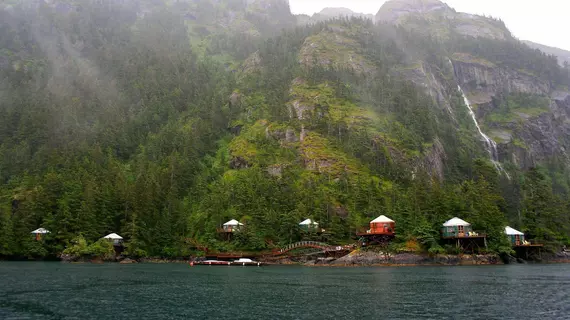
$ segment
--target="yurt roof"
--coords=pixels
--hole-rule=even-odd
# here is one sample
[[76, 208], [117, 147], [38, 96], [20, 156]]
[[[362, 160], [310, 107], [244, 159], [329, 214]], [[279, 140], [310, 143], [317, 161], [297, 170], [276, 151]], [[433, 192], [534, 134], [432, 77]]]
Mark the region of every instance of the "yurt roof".
[[505, 233], [508, 235], [523, 235], [525, 234], [515, 229], [510, 227], [511, 226], [507, 226], [505, 229]]
[[50, 233], [50, 231], [44, 228], [39, 228], [31, 232], [33, 234], [45, 234]]
[[386, 215], [382, 215], [371, 221], [371, 223], [391, 223], [396, 222], [391, 219], [385, 216]]
[[105, 239], [120, 240], [124, 238], [119, 235], [115, 233], [112, 233], [104, 237]]
[[455, 217], [454, 217], [443, 224], [444, 227], [455, 226], [470, 226], [471, 224], [459, 218]]
[[311, 219], [307, 219], [298, 224], [301, 225], [318, 225], [318, 223], [314, 221], [311, 220]]
[[243, 224], [234, 219], [231, 220], [223, 224], [225, 226], [242, 226]]

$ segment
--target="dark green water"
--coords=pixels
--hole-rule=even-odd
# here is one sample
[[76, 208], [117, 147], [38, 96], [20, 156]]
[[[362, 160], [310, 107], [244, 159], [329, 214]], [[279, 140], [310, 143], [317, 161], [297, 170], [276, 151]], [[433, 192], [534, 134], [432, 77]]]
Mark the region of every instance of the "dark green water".
[[339, 268], [273, 267], [214, 267], [202, 266], [190, 267], [184, 264], [92, 265], [76, 265], [57, 263], [27, 263], [1, 262], [0, 267], [0, 319], [194, 319], [201, 318], [224, 319], [493, 319], [570, 319], [570, 265], [520, 265], [476, 267]]

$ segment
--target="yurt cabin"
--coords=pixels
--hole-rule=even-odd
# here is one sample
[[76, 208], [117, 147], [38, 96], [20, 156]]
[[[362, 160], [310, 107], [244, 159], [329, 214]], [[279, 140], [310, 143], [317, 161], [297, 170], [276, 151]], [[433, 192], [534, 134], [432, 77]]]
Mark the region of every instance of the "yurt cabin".
[[44, 228], [39, 228], [31, 232], [31, 234], [34, 234], [37, 241], [41, 240], [42, 236], [46, 234], [50, 233], [50, 231]]
[[455, 217], [443, 223], [441, 230], [441, 236], [445, 243], [454, 243], [458, 249], [460, 249], [465, 252], [476, 252], [483, 248], [487, 248], [486, 235], [473, 231], [471, 224], [459, 218]]
[[103, 238], [108, 240], [112, 242], [114, 246], [122, 246], [123, 242], [123, 237], [115, 233], [110, 233], [112, 234], [109, 234], [104, 237]]
[[244, 224], [234, 219], [231, 220], [223, 224], [222, 227], [217, 229], [218, 233], [223, 239], [227, 241], [231, 240], [233, 233], [241, 230], [244, 226]]
[[364, 232], [357, 232], [356, 234], [359, 238], [361, 246], [374, 245], [380, 245], [385, 244], [392, 240], [395, 236], [395, 221], [383, 215], [382, 215], [371, 221], [369, 225], [369, 229]]
[[468, 236], [473, 231], [471, 224], [459, 218], [455, 217], [444, 223], [441, 229], [441, 233], [443, 238], [459, 238]]
[[384, 215], [381, 215], [375, 219], [370, 222], [370, 229], [366, 232], [371, 234], [394, 235], [395, 233], [395, 221], [389, 218]]
[[513, 247], [514, 246], [520, 246], [525, 244], [526, 242], [524, 233], [521, 232], [515, 229], [508, 226], [505, 229], [505, 233], [508, 237]]
[[228, 233], [232, 233], [236, 231], [238, 231], [245, 225], [234, 219], [231, 220], [223, 224], [222, 229], [222, 231]]
[[319, 224], [316, 222], [310, 219], [307, 219], [298, 224], [300, 225], [299, 226], [302, 231], [309, 232], [316, 232], [320, 231]]

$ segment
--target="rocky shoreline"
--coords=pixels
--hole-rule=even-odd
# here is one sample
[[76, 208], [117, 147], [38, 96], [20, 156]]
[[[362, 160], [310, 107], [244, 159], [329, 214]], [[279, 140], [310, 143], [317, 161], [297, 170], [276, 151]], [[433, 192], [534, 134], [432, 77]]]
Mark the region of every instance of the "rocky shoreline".
[[493, 265], [504, 264], [499, 256], [494, 254], [478, 255], [437, 255], [433, 256], [425, 254], [407, 253], [399, 253], [395, 254], [383, 252], [362, 251], [357, 250], [339, 259], [320, 259], [306, 262], [305, 265], [312, 266], [449, 266], [472, 265]]
[[[325, 257], [286, 257], [279, 259], [265, 259], [261, 258], [257, 260], [268, 265], [288, 265], [345, 267], [350, 266], [355, 267], [378, 266], [456, 266], [479, 265], [494, 265], [524, 263], [570, 263], [570, 251], [564, 251], [557, 253], [543, 255], [542, 260], [538, 261], [527, 261], [513, 257], [507, 257], [502, 259], [499, 255], [493, 254], [485, 254], [477, 255], [461, 254], [457, 255], [449, 254], [434, 255], [415, 253], [393, 253], [358, 249], [345, 256], [339, 258]], [[92, 263], [96, 264], [105, 263], [133, 264], [136, 263], [186, 263], [193, 259], [185, 258], [170, 259], [156, 258], [142, 258], [136, 259], [123, 256], [114, 257], [113, 259], [104, 259], [93, 257], [75, 257], [67, 255], [63, 255], [59, 257], [61, 262], [70, 263]]]

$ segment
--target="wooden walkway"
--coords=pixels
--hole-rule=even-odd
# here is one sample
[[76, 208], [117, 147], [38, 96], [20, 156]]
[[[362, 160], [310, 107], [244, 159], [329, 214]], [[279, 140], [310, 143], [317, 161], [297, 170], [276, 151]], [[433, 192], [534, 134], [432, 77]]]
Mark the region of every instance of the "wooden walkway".
[[332, 253], [342, 251], [351, 250], [353, 247], [353, 245], [343, 246], [333, 246], [325, 243], [313, 241], [301, 241], [289, 245], [283, 248], [274, 251], [274, 255], [279, 256], [287, 253], [293, 250], [299, 249], [310, 248], [317, 249], [323, 252], [328, 253]]

